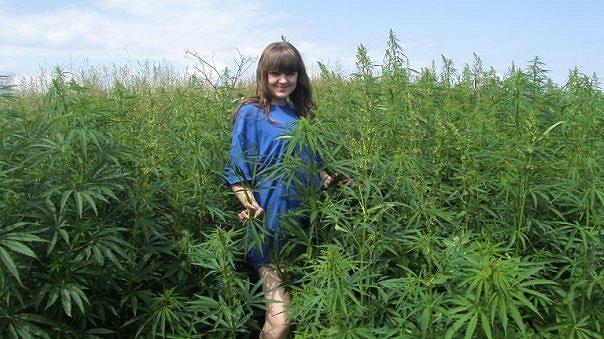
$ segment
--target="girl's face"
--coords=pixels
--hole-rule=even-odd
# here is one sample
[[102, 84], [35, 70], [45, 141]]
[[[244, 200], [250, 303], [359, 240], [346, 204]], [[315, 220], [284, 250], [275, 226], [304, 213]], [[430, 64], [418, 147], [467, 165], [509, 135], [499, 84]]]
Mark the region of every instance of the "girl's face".
[[284, 105], [287, 103], [287, 99], [293, 92], [297, 86], [297, 82], [298, 72], [273, 72], [268, 72], [268, 87], [274, 100], [270, 103], [278, 105]]

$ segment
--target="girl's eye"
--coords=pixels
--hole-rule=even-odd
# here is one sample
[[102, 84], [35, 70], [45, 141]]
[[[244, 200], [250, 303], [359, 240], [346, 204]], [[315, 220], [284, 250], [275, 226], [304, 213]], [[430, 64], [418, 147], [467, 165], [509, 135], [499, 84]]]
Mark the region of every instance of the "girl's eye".
[[286, 75], [289, 76], [295, 76], [297, 72], [287, 72]]

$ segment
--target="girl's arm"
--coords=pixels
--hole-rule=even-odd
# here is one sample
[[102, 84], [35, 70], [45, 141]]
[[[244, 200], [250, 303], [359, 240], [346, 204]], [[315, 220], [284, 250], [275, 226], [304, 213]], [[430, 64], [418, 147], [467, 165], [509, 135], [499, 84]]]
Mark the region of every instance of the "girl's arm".
[[245, 214], [248, 216], [253, 216], [257, 218], [262, 216], [264, 212], [263, 208], [258, 204], [249, 186], [243, 183], [232, 184], [231, 187], [237, 198], [247, 213]]

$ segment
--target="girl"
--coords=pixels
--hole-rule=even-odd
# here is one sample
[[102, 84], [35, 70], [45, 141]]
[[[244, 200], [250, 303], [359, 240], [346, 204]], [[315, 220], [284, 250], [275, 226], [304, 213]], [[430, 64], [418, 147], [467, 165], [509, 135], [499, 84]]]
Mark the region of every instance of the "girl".
[[[279, 269], [271, 262], [268, 249], [272, 247], [280, 248], [279, 241], [273, 242], [280, 230], [280, 225], [284, 213], [298, 207], [300, 203], [293, 188], [286, 184], [282, 176], [264, 175], [270, 167], [277, 165], [283, 160], [287, 146], [286, 138], [279, 138], [285, 135], [291, 134], [300, 118], [313, 118], [314, 103], [309, 79], [299, 52], [291, 43], [285, 41], [268, 44], [259, 60], [256, 73], [256, 97], [245, 99], [233, 115], [234, 122], [230, 158], [230, 163], [224, 168], [227, 180], [244, 209], [237, 215], [242, 222], [252, 218], [262, 218], [269, 235], [267, 242], [259, 249], [251, 250], [248, 254], [248, 261], [257, 270], [263, 282], [263, 290], [267, 301], [265, 321], [260, 338], [281, 338], [286, 336], [289, 328], [289, 319], [286, 309], [289, 299], [289, 295], [282, 286]], [[324, 185], [329, 185], [333, 179], [322, 169], [318, 177]], [[315, 162], [320, 163], [317, 157], [309, 156], [308, 152], [300, 152], [303, 161], [307, 163]]]

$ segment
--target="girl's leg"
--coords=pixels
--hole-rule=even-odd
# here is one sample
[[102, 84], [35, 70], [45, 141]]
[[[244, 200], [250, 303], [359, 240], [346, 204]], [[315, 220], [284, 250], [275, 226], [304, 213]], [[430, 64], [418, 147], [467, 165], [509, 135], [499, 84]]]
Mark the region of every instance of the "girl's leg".
[[282, 282], [277, 270], [273, 265], [261, 267], [258, 270], [260, 278], [264, 279], [263, 288], [266, 301], [266, 313], [264, 325], [260, 334], [260, 338], [264, 339], [281, 338], [286, 338], [289, 330], [290, 320], [288, 315], [286, 309], [290, 299], [289, 294], [282, 286]]

